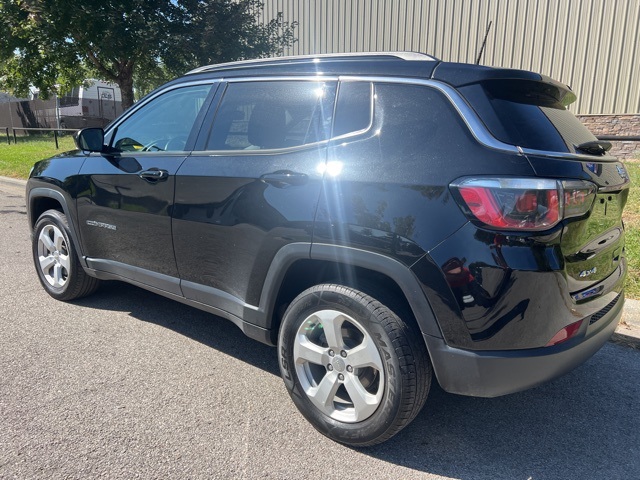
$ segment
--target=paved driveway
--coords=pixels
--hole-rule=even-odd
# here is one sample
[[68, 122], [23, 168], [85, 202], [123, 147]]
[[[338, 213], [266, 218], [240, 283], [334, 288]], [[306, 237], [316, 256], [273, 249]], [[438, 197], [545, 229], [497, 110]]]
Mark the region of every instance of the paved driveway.
[[554, 382], [523, 393], [495, 399], [478, 399], [449, 395], [435, 387], [422, 414], [405, 430], [385, 445], [358, 451], [337, 444], [320, 435], [297, 413], [278, 376], [275, 350], [247, 339], [229, 322], [124, 284], [110, 283], [93, 296], [67, 305], [53, 300], [42, 291], [32, 267], [22, 188], [0, 183], [0, 413], [0, 478], [181, 478], [408, 479], [413, 478], [504, 479], [583, 479], [640, 478], [640, 351], [609, 344], [581, 368]]

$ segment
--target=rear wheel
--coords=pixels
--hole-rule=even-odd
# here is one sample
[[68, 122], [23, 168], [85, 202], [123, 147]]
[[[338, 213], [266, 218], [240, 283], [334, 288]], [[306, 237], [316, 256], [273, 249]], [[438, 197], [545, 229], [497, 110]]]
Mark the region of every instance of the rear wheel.
[[79, 262], [76, 251], [72, 243], [67, 219], [64, 214], [56, 210], [48, 210], [41, 215], [35, 225], [32, 248], [34, 263], [41, 283], [48, 294], [59, 300], [67, 301], [79, 298], [93, 293], [99, 285], [99, 280], [86, 274]]
[[367, 446], [383, 442], [397, 433], [417, 415], [426, 401], [432, 374], [425, 345], [419, 333], [407, 319], [407, 312], [393, 310], [367, 294], [345, 286], [327, 284], [313, 287], [300, 294], [291, 304], [285, 313], [279, 336], [279, 346], [281, 374], [294, 402], [303, 415], [323, 434], [339, 442], [354, 446]]

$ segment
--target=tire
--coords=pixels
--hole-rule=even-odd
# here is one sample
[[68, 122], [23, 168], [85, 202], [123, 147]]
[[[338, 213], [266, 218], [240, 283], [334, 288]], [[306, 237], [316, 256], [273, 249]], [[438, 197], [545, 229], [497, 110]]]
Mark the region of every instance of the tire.
[[384, 442], [396, 434], [413, 420], [425, 403], [431, 383], [432, 370], [427, 351], [419, 331], [410, 320], [409, 314], [396, 307], [396, 312], [409, 321], [405, 321], [392, 310], [367, 294], [353, 288], [332, 284], [314, 286], [303, 292], [293, 301], [285, 312], [279, 334], [278, 345], [281, 375], [293, 401], [302, 414], [319, 432], [336, 441], [354, 447], [364, 447]]
[[68, 301], [83, 297], [95, 292], [99, 285], [99, 279], [88, 276], [80, 264], [76, 250], [71, 240], [67, 217], [57, 210], [46, 210], [38, 219], [35, 226], [32, 243], [32, 250], [34, 263], [40, 282], [48, 294], [57, 300]]

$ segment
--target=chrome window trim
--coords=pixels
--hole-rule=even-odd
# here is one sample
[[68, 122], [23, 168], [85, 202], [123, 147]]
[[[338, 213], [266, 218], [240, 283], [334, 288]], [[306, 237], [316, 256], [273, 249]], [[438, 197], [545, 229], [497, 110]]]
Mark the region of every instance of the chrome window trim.
[[624, 183], [614, 185], [604, 186], [599, 186], [597, 192], [600, 193], [615, 192], [628, 188], [631, 183], [631, 179], [626, 179], [622, 182]]
[[567, 152], [559, 152], [527, 148], [505, 143], [497, 139], [491, 134], [477, 114], [457, 90], [449, 85], [438, 80], [401, 77], [365, 76], [341, 76], [340, 80], [361, 80], [382, 83], [397, 83], [429, 86], [442, 92], [452, 103], [467, 125], [475, 139], [486, 147], [501, 151], [523, 155], [534, 155], [588, 161], [615, 161], [617, 158], [609, 155], [597, 156]]
[[594, 162], [606, 161], [611, 162], [617, 161], [616, 157], [609, 155], [598, 156], [566, 152], [559, 152], [522, 148], [523, 155], [544, 156], [558, 158], [562, 158]]
[[190, 152], [185, 152], [190, 156], [207, 156], [212, 157], [235, 156], [246, 156], [269, 155], [292, 153], [303, 150], [322, 147], [327, 145], [332, 140], [328, 139], [317, 142], [290, 147], [254, 150], [194, 150]]
[[[330, 140], [337, 142], [349, 138], [364, 134], [370, 131], [373, 126], [374, 118], [375, 98], [375, 87], [373, 82], [365, 82], [370, 84], [370, 104], [369, 123], [366, 128], [346, 133], [339, 136], [331, 136]], [[349, 77], [341, 77], [339, 79], [340, 83], [344, 82], [355, 81], [365, 83], [363, 80], [354, 80]], [[340, 89], [340, 85], [339, 83], [336, 99], [336, 108]], [[332, 123], [332, 134], [333, 132], [333, 121]], [[334, 110], [334, 119], [335, 117], [335, 108]]]
[[478, 116], [475, 112], [457, 90], [445, 83], [436, 80], [415, 78], [399, 77], [367, 76], [345, 76], [340, 79], [349, 80], [366, 80], [375, 83], [389, 83], [425, 86], [433, 88], [443, 93], [458, 112], [476, 140], [487, 148], [503, 151], [510, 153], [521, 154], [519, 147], [501, 142], [491, 135]]
[[[158, 91], [141, 102], [136, 104], [105, 131], [105, 137], [109, 134], [125, 120], [152, 100], [163, 94], [175, 89], [189, 86], [220, 83], [225, 82], [230, 83], [268, 81], [301, 81], [318, 82], [363, 81], [372, 83], [389, 83], [426, 86], [436, 89], [445, 95], [457, 111], [469, 129], [474, 138], [482, 145], [491, 149], [511, 154], [541, 156], [565, 159], [587, 161], [617, 161], [616, 157], [610, 155], [598, 156], [566, 152], [559, 152], [526, 148], [505, 143], [495, 138], [486, 127], [477, 114], [458, 91], [453, 87], [438, 80], [407, 77], [346, 75], [346, 76], [327, 75], [317, 72], [317, 74], [276, 76], [250, 76], [206, 79], [175, 84]], [[341, 140], [365, 133], [371, 129], [373, 121], [374, 96], [372, 92], [372, 109], [369, 128], [310, 144], [282, 149], [269, 149], [248, 151], [243, 153], [248, 155], [263, 154], [272, 154], [291, 151]], [[211, 150], [195, 151], [190, 152], [204, 153], [221, 156], [233, 151], [236, 155], [239, 150]]]
[[[477, 115], [458, 92], [452, 87], [442, 82], [429, 79], [398, 77], [368, 76], [321, 76], [277, 76], [271, 77], [252, 76], [221, 79], [229, 83], [256, 81], [289, 81], [294, 80], [317, 81], [359, 81], [368, 82], [375, 88], [374, 83], [387, 83], [417, 85], [431, 87], [442, 92], [458, 112], [476, 140], [486, 147], [511, 153], [522, 155], [519, 147], [500, 142], [491, 135]], [[311, 144], [280, 149], [270, 149], [242, 151], [242, 155], [271, 154], [289, 152], [293, 150], [298, 150], [302, 147], [317, 146], [327, 142], [336, 142], [368, 132], [373, 124], [374, 95], [375, 89], [371, 96], [372, 108], [370, 119], [370, 125], [368, 129], [350, 133]], [[229, 155], [229, 152], [241, 152], [237, 150], [204, 150], [197, 153], [212, 156], [220, 156]]]

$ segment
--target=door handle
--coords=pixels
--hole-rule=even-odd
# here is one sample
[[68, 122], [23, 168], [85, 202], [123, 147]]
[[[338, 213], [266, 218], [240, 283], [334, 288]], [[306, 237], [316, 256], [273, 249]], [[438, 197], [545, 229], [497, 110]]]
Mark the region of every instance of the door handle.
[[145, 170], [139, 173], [138, 176], [143, 179], [150, 182], [155, 182], [168, 179], [168, 171], [155, 168], [150, 168], [152, 169]]
[[279, 188], [285, 188], [289, 186], [300, 186], [306, 184], [308, 180], [308, 176], [306, 174], [285, 170], [266, 174], [261, 176], [259, 180]]

